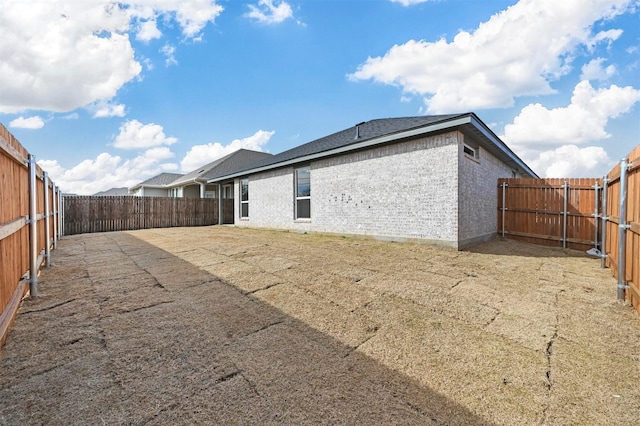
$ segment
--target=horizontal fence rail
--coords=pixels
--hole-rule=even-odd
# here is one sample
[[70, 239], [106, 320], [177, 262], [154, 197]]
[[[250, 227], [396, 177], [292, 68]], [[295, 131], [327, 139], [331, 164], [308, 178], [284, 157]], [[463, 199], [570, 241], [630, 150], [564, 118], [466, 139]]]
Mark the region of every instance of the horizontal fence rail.
[[595, 253], [600, 253], [603, 267], [610, 267], [614, 276], [618, 279], [617, 297], [621, 300], [628, 300], [640, 314], [640, 147], [639, 145], [602, 179], [498, 179], [498, 233], [506, 237], [537, 244], [581, 250], [598, 249]]
[[[208, 198], [135, 197], [130, 196], [63, 196], [63, 228], [64, 235], [155, 228], [214, 225], [219, 223], [219, 210], [218, 199]], [[229, 209], [233, 217], [233, 199], [223, 200], [223, 216], [227, 218]]]
[[512, 178], [498, 180], [498, 210], [498, 229], [502, 236], [542, 245], [584, 250], [598, 246], [598, 223], [597, 219], [600, 193], [595, 191], [595, 185], [602, 186], [600, 179], [550, 179]]
[[36, 163], [34, 158], [4, 126], [0, 124], [0, 305], [0, 347], [1, 347], [14, 320], [21, 300], [28, 292], [35, 298], [38, 294], [38, 271], [42, 265], [50, 266], [50, 250], [57, 245], [59, 235], [59, 211], [60, 191]]

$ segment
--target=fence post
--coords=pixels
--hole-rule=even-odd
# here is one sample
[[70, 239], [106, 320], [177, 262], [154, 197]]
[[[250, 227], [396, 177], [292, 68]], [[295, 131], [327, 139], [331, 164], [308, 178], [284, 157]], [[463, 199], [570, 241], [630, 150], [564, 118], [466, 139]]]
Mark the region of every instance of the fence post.
[[59, 216], [60, 212], [59, 195], [59, 187], [54, 185], [54, 222], [53, 220], [54, 228], [54, 249], [56, 249], [59, 236]]
[[49, 180], [48, 173], [44, 172], [43, 176], [44, 196], [44, 212], [45, 228], [44, 232], [45, 236], [45, 266], [50, 268], [50, 215], [49, 184]]
[[567, 208], [568, 188], [569, 184], [565, 181], [563, 185], [564, 194], [563, 207], [563, 240], [562, 238], [563, 244], [563, 248], [567, 248]]
[[598, 197], [599, 193], [599, 182], [596, 180], [594, 187], [595, 191], [594, 198], [595, 202], [594, 211], [594, 247], [597, 251], [598, 247], [598, 230], [599, 208], [599, 201]]
[[506, 196], [506, 191], [507, 183], [503, 181], [502, 186], [502, 232], [502, 237], [506, 236], [505, 235], [505, 224]]
[[36, 183], [37, 179], [36, 174], [36, 164], [35, 155], [30, 154], [27, 161], [29, 170], [29, 242], [29, 267], [30, 275], [29, 280], [31, 297], [38, 297], [38, 285], [37, 281], [38, 277], [38, 271], [37, 258], [38, 260], [37, 247], [37, 190]]
[[60, 209], [59, 218], [59, 227], [60, 237], [64, 236], [65, 231], [64, 226], [65, 226], [64, 221], [65, 205], [64, 196], [63, 198], [61, 191], [59, 194], [60, 200], [59, 211]]
[[606, 252], [607, 248], [606, 243], [606, 228], [607, 222], [609, 218], [607, 215], [607, 202], [608, 180], [608, 176], [604, 176], [603, 181], [602, 207], [601, 222], [601, 268], [606, 268], [606, 260], [607, 256]]
[[617, 296], [618, 300], [624, 301], [625, 297], [625, 289], [629, 288], [625, 283], [625, 279], [626, 267], [625, 263], [626, 247], [626, 230], [630, 227], [626, 222], [626, 206], [627, 190], [626, 185], [628, 164], [625, 157], [620, 162], [620, 206], [619, 221], [618, 262], [618, 287]]

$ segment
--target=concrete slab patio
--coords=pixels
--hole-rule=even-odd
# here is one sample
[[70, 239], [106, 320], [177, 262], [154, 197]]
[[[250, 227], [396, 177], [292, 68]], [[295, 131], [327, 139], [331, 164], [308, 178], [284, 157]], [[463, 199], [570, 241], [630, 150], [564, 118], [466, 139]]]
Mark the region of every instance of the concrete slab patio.
[[0, 424], [544, 424], [634, 424], [640, 416], [640, 319], [633, 309], [615, 302], [615, 279], [594, 260], [582, 254], [498, 239], [469, 251], [455, 252], [424, 245], [215, 226], [82, 235], [62, 239], [53, 254], [53, 266], [40, 275], [41, 298], [23, 301], [17, 320], [0, 355]]

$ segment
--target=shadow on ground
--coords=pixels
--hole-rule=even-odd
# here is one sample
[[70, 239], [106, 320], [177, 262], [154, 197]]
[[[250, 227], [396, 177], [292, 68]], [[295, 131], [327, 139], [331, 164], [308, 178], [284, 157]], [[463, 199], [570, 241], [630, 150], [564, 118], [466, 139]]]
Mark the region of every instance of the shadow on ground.
[[124, 232], [64, 238], [53, 255], [53, 267], [43, 272], [40, 283], [41, 298], [24, 301], [0, 357], [0, 424], [311, 424], [490, 424], [455, 402], [296, 319], [183, 260]]
[[583, 257], [595, 258], [588, 255], [584, 251], [569, 249], [565, 249], [558, 247], [545, 246], [532, 244], [501, 237], [494, 237], [494, 241], [499, 241], [501, 244], [477, 244], [464, 249], [465, 252], [503, 256], [513, 256], [537, 258], [556, 258]]

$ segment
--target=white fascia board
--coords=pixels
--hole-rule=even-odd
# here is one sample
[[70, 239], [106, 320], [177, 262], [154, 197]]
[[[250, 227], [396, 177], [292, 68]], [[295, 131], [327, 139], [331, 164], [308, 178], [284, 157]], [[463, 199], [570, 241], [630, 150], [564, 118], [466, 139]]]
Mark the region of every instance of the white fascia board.
[[207, 183], [214, 183], [220, 181], [257, 173], [300, 163], [308, 162], [322, 158], [339, 154], [371, 147], [397, 140], [421, 135], [462, 125], [472, 122], [470, 116], [464, 116], [453, 120], [437, 123], [427, 126], [387, 135], [357, 143], [348, 145], [317, 153], [299, 157], [281, 162], [240, 172], [209, 180]]
[[523, 170], [530, 174], [534, 177], [538, 177], [536, 173], [529, 167], [502, 141], [491, 131], [478, 119], [472, 115], [470, 123], [477, 129], [488, 139], [492, 142]]

